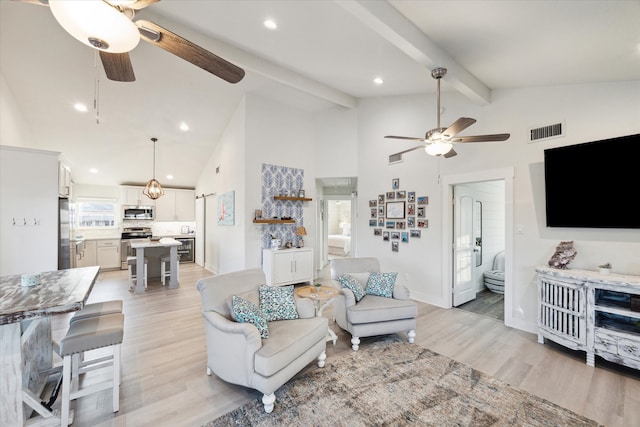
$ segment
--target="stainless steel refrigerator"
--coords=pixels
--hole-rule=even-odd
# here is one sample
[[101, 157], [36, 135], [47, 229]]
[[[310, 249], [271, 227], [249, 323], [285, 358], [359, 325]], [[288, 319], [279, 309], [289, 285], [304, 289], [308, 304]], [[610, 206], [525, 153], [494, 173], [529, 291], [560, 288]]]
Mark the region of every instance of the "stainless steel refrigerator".
[[59, 201], [58, 235], [58, 270], [71, 268], [70, 259], [70, 236], [71, 232], [70, 221], [69, 200], [65, 198], [60, 198]]

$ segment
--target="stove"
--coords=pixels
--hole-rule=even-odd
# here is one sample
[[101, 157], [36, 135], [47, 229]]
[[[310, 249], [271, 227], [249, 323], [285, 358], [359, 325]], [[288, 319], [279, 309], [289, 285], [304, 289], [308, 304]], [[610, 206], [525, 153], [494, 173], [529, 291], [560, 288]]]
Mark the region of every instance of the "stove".
[[150, 227], [124, 227], [121, 236], [121, 240], [126, 240], [144, 238], [148, 238], [152, 237], [152, 232]]

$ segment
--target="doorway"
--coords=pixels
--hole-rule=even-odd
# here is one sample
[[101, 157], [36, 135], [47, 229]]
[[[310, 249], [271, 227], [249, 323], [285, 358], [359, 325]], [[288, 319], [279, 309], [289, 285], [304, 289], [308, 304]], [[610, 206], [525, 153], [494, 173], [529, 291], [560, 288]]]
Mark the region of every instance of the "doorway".
[[[446, 176], [442, 180], [443, 200], [451, 200], [451, 203], [443, 203], [443, 294], [449, 307], [460, 307], [496, 318], [502, 318], [508, 327], [512, 322], [512, 277], [513, 217], [512, 204], [513, 182], [513, 168], [507, 168], [467, 174]], [[484, 272], [492, 270], [495, 257], [502, 251], [504, 258], [504, 295], [498, 295], [490, 291], [484, 293]], [[490, 297], [482, 301], [475, 296]]]
[[352, 203], [350, 199], [338, 198], [339, 199], [330, 198], [325, 199], [325, 208], [326, 218], [325, 222], [326, 228], [327, 256], [328, 260], [339, 258], [352, 257], [352, 226], [353, 222], [352, 211]]

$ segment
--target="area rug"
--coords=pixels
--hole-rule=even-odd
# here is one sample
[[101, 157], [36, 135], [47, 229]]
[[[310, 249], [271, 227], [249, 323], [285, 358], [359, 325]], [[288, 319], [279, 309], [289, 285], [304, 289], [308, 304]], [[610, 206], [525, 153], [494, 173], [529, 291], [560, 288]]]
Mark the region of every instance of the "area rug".
[[296, 377], [277, 391], [274, 411], [268, 415], [264, 411], [261, 397], [207, 424], [206, 427], [229, 426], [472, 426], [599, 426], [595, 422], [548, 401], [512, 387], [465, 365], [414, 344], [409, 344], [391, 336], [360, 347], [359, 351], [338, 356], [331, 361], [328, 357], [326, 367], [313, 370]]

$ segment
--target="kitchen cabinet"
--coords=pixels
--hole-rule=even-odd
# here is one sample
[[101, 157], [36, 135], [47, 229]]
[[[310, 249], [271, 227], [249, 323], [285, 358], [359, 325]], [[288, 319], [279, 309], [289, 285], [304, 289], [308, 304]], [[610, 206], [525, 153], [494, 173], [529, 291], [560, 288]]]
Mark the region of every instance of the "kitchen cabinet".
[[155, 206], [154, 200], [153, 200], [143, 194], [144, 187], [123, 186], [121, 189], [121, 205], [138, 206]]
[[120, 239], [110, 239], [108, 240], [98, 240], [97, 243], [96, 252], [97, 264], [103, 269], [120, 269], [121, 265], [120, 248]]
[[266, 284], [270, 286], [279, 286], [313, 281], [313, 248], [294, 248], [290, 249], [275, 250], [271, 249], [263, 249], [263, 268], [266, 278]]
[[597, 272], [584, 270], [560, 270], [547, 267], [538, 267], [538, 331], [538, 342], [543, 343], [546, 338], [571, 349], [585, 351], [587, 365], [594, 366], [596, 355], [609, 361], [640, 370], [640, 307], [637, 303], [640, 299], [640, 276], [624, 275], [601, 275]]
[[72, 194], [72, 182], [70, 166], [62, 160], [58, 160], [58, 196], [64, 198], [71, 198]]
[[82, 246], [81, 250], [76, 252], [76, 264], [78, 268], [98, 265], [97, 260], [97, 244], [95, 240], [85, 240], [81, 246]]
[[164, 188], [165, 194], [156, 200], [155, 221], [195, 221], [195, 190], [170, 189]]

